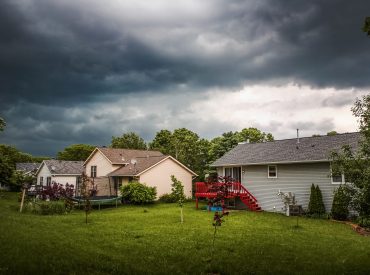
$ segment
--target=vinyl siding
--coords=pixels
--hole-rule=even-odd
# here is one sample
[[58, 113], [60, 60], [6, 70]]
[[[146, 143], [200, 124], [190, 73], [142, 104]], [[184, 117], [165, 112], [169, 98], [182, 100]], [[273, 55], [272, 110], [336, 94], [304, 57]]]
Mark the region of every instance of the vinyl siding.
[[312, 183], [319, 186], [322, 193], [326, 211], [329, 212], [331, 208], [334, 190], [339, 186], [331, 183], [330, 172], [330, 165], [327, 161], [326, 163], [286, 164], [277, 165], [277, 178], [268, 178], [268, 165], [260, 165], [242, 166], [242, 183], [257, 199], [259, 204], [264, 211], [271, 211], [282, 212], [284, 205], [280, 197], [276, 196], [279, 190], [285, 193], [290, 192], [295, 194], [297, 202], [302, 205], [304, 209], [307, 209], [310, 195], [310, 190]]

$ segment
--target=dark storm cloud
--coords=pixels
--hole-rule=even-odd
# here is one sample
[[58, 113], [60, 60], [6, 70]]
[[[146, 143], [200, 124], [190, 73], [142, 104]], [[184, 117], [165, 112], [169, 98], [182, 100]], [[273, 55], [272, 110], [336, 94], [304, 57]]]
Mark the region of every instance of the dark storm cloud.
[[[0, 4], [0, 114], [9, 122], [7, 130], [1, 140], [11, 140], [22, 147], [43, 148], [38, 144], [45, 141], [45, 152], [53, 152], [52, 141], [61, 145], [79, 142], [98, 144], [107, 142], [117, 127], [106, 125], [115, 115], [124, 117], [115, 120], [123, 130], [138, 130], [148, 139], [161, 124], [161, 118], [151, 115], [133, 119], [125, 119], [125, 109], [119, 114], [90, 113], [95, 103], [104, 103], [113, 108], [118, 100], [143, 96], [165, 94], [170, 95], [190, 91], [189, 98], [210, 89], [218, 88], [234, 90], [248, 84], [264, 84], [279, 85], [291, 82], [314, 87], [361, 88], [370, 87], [370, 56], [368, 52], [370, 41], [361, 30], [362, 23], [370, 8], [368, 1], [278, 1], [193, 1], [161, 4], [154, 1], [31, 1], [17, 1], [3, 0]], [[181, 107], [184, 102], [171, 102], [169, 111], [175, 119], [182, 114]], [[321, 101], [323, 106], [342, 106], [348, 103], [349, 99]], [[72, 117], [69, 107], [79, 111]]]

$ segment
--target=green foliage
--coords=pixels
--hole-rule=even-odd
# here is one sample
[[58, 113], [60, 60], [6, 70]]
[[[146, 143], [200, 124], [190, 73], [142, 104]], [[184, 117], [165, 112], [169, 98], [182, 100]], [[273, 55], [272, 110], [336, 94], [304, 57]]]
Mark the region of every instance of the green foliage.
[[363, 32], [368, 33], [366, 34], [370, 36], [370, 17], [366, 17], [364, 22], [363, 29], [362, 27]]
[[146, 186], [146, 185], [139, 182], [131, 182], [130, 184], [124, 185], [120, 187], [120, 190], [123, 200], [133, 204], [142, 204], [153, 203], [156, 198], [156, 187], [152, 187]]
[[168, 203], [176, 203], [178, 201], [176, 197], [171, 194], [164, 194], [160, 196], [158, 200], [159, 202]]
[[9, 181], [11, 187], [13, 187], [13, 189], [20, 189], [24, 184], [31, 185], [36, 183], [36, 176], [33, 174], [32, 173], [27, 175], [20, 171], [13, 170], [12, 174]]
[[327, 136], [333, 136], [339, 134], [335, 131], [329, 131], [328, 133], [327, 131]]
[[171, 194], [176, 200], [179, 204], [180, 207], [182, 207], [184, 202], [186, 198], [184, 192], [184, 186], [183, 186], [181, 181], [180, 181], [173, 175], [171, 175], [171, 182], [172, 180], [171, 189], [172, 193]]
[[57, 153], [57, 159], [61, 160], [78, 161], [85, 161], [95, 148], [95, 146], [84, 144], [74, 144], [67, 147], [62, 151]]
[[334, 196], [332, 205], [331, 214], [332, 218], [338, 220], [346, 220], [349, 214], [349, 209], [348, 211], [349, 204], [351, 199], [345, 187], [341, 185], [334, 192]]
[[123, 134], [121, 137], [116, 137], [112, 136], [111, 147], [114, 148], [134, 149], [143, 150], [147, 149], [147, 146], [143, 138], [142, 138], [137, 134], [133, 132]]
[[360, 217], [357, 219], [357, 223], [362, 227], [370, 228], [370, 217]]
[[4, 157], [0, 155], [0, 184], [3, 185], [8, 185], [10, 182], [11, 177], [13, 173], [14, 169]]
[[80, 192], [82, 198], [84, 202], [85, 220], [86, 225], [88, 221], [88, 216], [91, 212], [92, 208], [91, 202], [91, 198], [95, 192], [94, 184], [92, 180], [87, 176], [85, 172], [83, 172], [81, 177]]
[[157, 150], [167, 155], [173, 155], [174, 157], [173, 151], [174, 153], [174, 145], [172, 139], [172, 132], [168, 130], [162, 130], [158, 132], [157, 132], [155, 137], [151, 143], [149, 143], [149, 148], [152, 150]]
[[342, 147], [341, 151], [337, 152], [332, 152], [331, 156], [332, 162], [332, 174], [344, 174], [346, 182], [350, 182], [354, 186], [352, 198], [350, 204], [362, 217], [370, 217], [370, 95], [366, 95], [361, 99], [357, 99], [351, 110], [359, 122], [359, 126], [362, 137], [358, 150], [355, 153], [349, 145], [347, 145]]
[[3, 131], [6, 125], [6, 123], [4, 119], [0, 117], [0, 131]]
[[44, 215], [52, 215], [56, 214], [58, 215], [65, 214], [66, 212], [66, 206], [64, 202], [65, 201], [39, 201], [35, 202], [29, 202], [26, 206], [26, 210], [37, 214]]
[[320, 215], [318, 216], [325, 214], [325, 207], [324, 205], [321, 191], [318, 185], [315, 188], [315, 185], [313, 183], [311, 186], [310, 198], [308, 208], [308, 213], [311, 215]]

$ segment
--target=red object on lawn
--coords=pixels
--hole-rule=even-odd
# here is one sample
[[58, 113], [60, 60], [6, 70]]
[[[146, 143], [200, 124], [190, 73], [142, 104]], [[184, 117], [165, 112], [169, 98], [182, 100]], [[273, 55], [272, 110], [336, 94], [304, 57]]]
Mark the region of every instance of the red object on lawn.
[[[257, 200], [241, 183], [237, 182], [228, 183], [228, 196], [225, 198], [238, 198], [252, 211], [261, 211], [261, 207], [258, 204]], [[212, 199], [217, 197], [217, 193], [211, 189], [218, 185], [225, 184], [223, 183], [217, 183], [219, 182], [214, 183], [196, 182], [195, 187], [196, 185], [196, 190], [195, 194], [196, 200], [196, 207], [198, 210], [198, 198], [207, 198]]]

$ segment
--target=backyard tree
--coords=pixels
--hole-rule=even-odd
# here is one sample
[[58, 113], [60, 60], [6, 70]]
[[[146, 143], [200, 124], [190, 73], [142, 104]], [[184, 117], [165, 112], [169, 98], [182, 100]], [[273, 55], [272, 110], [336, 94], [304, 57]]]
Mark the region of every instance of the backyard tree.
[[356, 209], [362, 218], [370, 218], [370, 95], [365, 95], [361, 99], [357, 99], [351, 110], [356, 118], [358, 119], [360, 132], [362, 136], [362, 139], [356, 152], [348, 145], [343, 147], [341, 151], [332, 153], [331, 157], [332, 161], [332, 173], [339, 175], [344, 174], [345, 181], [351, 183], [351, 185], [344, 185], [352, 195], [351, 205]]
[[152, 150], [158, 150], [164, 154], [171, 155], [173, 154], [174, 150], [172, 139], [172, 132], [168, 130], [160, 130], [160, 131], [156, 133], [155, 137], [151, 143], [149, 143], [149, 148]]
[[61, 160], [78, 161], [85, 161], [89, 156], [95, 148], [96, 147], [92, 145], [82, 144], [74, 144], [67, 147], [62, 151], [58, 152], [57, 157], [57, 159]]
[[140, 137], [137, 133], [133, 132], [123, 134], [121, 137], [118, 137], [112, 136], [111, 147], [114, 148], [132, 149], [136, 149], [143, 150], [147, 149], [147, 146], [143, 138]]
[[182, 182], [177, 179], [174, 175], [171, 175], [171, 177], [172, 185], [171, 183], [172, 189], [171, 187], [172, 195], [178, 203], [180, 207], [180, 219], [182, 224], [183, 222], [183, 204], [185, 200], [184, 187], [182, 184]]
[[91, 212], [92, 208], [91, 202], [91, 198], [93, 195], [95, 191], [94, 184], [92, 180], [87, 176], [85, 172], [83, 172], [81, 178], [80, 193], [82, 198], [84, 202], [85, 220], [86, 225], [88, 221], [88, 216]]

